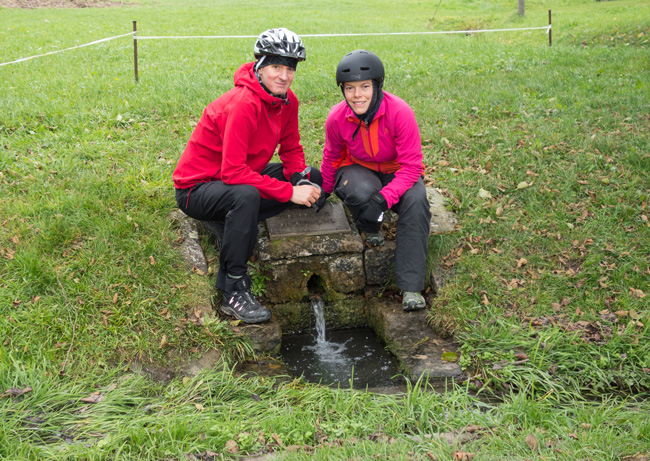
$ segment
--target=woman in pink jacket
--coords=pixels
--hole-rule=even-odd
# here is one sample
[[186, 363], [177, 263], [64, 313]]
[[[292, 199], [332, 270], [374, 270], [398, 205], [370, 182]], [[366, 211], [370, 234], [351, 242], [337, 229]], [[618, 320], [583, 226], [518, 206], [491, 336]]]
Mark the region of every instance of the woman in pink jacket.
[[337, 84], [343, 92], [344, 100], [332, 108], [326, 122], [326, 137], [323, 161], [321, 167], [325, 196], [333, 192], [344, 202], [355, 218], [357, 227], [369, 246], [380, 246], [384, 241], [381, 226], [386, 211], [390, 209], [400, 215], [397, 224], [395, 277], [397, 285], [403, 292], [402, 305], [405, 310], [423, 309], [426, 305], [421, 292], [424, 288], [428, 247], [429, 224], [431, 216], [423, 178], [424, 169], [419, 130], [413, 110], [401, 99], [383, 90], [384, 70], [382, 61], [373, 53], [363, 50], [356, 50], [344, 56], [336, 70]]
[[[254, 51], [257, 61], [242, 65], [234, 75], [235, 87], [208, 105], [194, 130], [173, 174], [177, 205], [190, 217], [204, 221], [216, 229], [221, 241], [220, 264], [216, 285], [223, 293], [222, 311], [247, 323], [258, 323], [270, 319], [271, 312], [256, 300], [250, 290], [250, 278], [247, 273], [247, 264], [257, 241], [258, 222], [278, 214], [292, 204], [321, 207], [326, 197], [321, 197], [321, 176], [319, 170], [306, 168], [303, 150], [298, 131], [298, 99], [290, 89], [298, 62], [306, 59], [305, 50], [301, 39], [291, 31], [280, 28], [266, 30], [256, 40]], [[276, 149], [282, 163], [269, 163]]]

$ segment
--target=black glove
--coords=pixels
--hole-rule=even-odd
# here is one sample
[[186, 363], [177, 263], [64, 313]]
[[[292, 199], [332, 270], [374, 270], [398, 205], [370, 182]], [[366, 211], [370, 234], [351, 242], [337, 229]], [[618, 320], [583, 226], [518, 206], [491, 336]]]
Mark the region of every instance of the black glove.
[[380, 231], [384, 216], [384, 214], [388, 208], [387, 203], [383, 196], [379, 192], [375, 192], [370, 198], [369, 202], [365, 206], [356, 221], [357, 227], [362, 231], [372, 233], [376, 233]]
[[316, 213], [320, 212], [321, 210], [325, 205], [327, 198], [329, 198], [330, 194], [325, 192], [321, 190], [321, 194], [319, 198], [311, 207], [315, 208]]
[[307, 178], [311, 170], [311, 166], [307, 166], [302, 172], [297, 172], [292, 174], [290, 178], [290, 183], [294, 186], [300, 185], [304, 185], [307, 183], [299, 184], [303, 181], [305, 181], [309, 184], [306, 185], [312, 185], [316, 186], [316, 185], [310, 182]]

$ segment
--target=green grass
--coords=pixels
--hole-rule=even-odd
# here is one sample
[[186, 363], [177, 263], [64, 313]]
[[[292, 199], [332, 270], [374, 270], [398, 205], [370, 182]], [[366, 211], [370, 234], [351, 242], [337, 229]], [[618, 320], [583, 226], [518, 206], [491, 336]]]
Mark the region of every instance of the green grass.
[[[424, 383], [414, 384], [406, 396], [384, 396], [322, 388], [295, 381], [235, 378], [229, 367], [205, 371], [196, 378], [157, 382], [130, 372], [136, 364], [173, 370], [189, 357], [216, 346], [228, 366], [252, 356], [250, 345], [219, 318], [196, 319], [193, 308], [207, 303], [214, 277], [189, 272], [179, 256], [176, 228], [168, 216], [174, 207], [171, 171], [205, 105], [232, 86], [232, 72], [252, 55], [252, 39], [139, 41], [139, 84], [134, 83], [132, 41], [126, 38], [0, 68], [0, 396], [7, 388], [33, 389], [20, 397], [0, 397], [0, 459], [183, 459], [185, 454], [227, 456], [226, 441], [237, 441], [240, 454], [279, 449], [286, 459], [430, 458], [449, 459], [455, 451], [478, 454], [477, 459], [616, 459], [650, 450], [646, 397], [650, 388], [650, 266], [650, 141], [649, 2], [625, 0], [604, 2], [564, 0], [553, 3], [553, 47], [543, 31], [458, 35], [305, 38], [308, 60], [300, 65], [293, 88], [301, 101], [301, 135], [309, 163], [320, 162], [327, 111], [341, 98], [332, 78], [337, 61], [349, 50], [366, 47], [380, 54], [388, 71], [385, 88], [406, 100], [414, 108], [420, 125], [429, 177], [447, 196], [463, 227], [456, 233], [432, 241], [431, 258], [443, 257], [450, 276], [429, 312], [432, 325], [441, 335], [453, 334], [462, 345], [461, 363], [474, 373], [469, 381], [443, 395], [423, 391]], [[294, 1], [281, 7], [267, 2], [181, 2], [168, 0], [132, 2], [116, 8], [2, 10], [0, 63], [129, 32], [137, 19], [139, 35], [256, 35], [267, 27], [286, 26], [300, 34], [319, 33], [427, 31], [546, 26], [549, 6], [530, 0], [521, 19], [512, 1], [399, 2], [379, 1], [362, 14], [359, 2]], [[469, 395], [478, 391], [479, 397], [497, 394], [503, 402], [486, 404]], [[106, 397], [95, 405], [79, 400], [98, 390]], [[483, 429], [459, 441], [458, 432], [473, 424]], [[525, 440], [531, 433], [539, 443], [534, 451]], [[274, 433], [284, 446], [300, 445], [296, 452], [280, 448]], [[454, 439], [452, 444], [440, 440], [440, 433]]]

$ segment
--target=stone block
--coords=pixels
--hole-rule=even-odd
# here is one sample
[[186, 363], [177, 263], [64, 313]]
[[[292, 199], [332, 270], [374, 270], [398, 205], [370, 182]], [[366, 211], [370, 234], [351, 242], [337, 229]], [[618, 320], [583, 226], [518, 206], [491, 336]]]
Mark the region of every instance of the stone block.
[[457, 361], [450, 362], [442, 358], [445, 352], [452, 352], [457, 354], [457, 346], [453, 341], [445, 340], [438, 337], [428, 325], [426, 310], [405, 312], [397, 302], [378, 298], [369, 298], [366, 302], [367, 316], [369, 324], [381, 339], [385, 341], [388, 347], [399, 360], [406, 374], [414, 380], [425, 374], [432, 378], [457, 378], [462, 376], [463, 372]]
[[366, 281], [368, 285], [382, 285], [394, 280], [395, 258], [395, 252], [396, 242], [393, 240], [385, 240], [384, 245], [372, 248], [366, 248], [364, 254], [364, 266], [366, 277]]
[[[363, 326], [367, 325], [363, 303], [363, 299], [358, 296], [350, 296], [339, 300], [326, 302], [324, 312], [325, 321], [328, 329], [343, 329]], [[294, 302], [270, 305], [274, 320], [277, 321], [284, 333], [295, 333], [310, 329], [315, 327], [315, 318], [312, 306], [310, 300], [306, 300], [301, 302]]]
[[259, 353], [277, 354], [280, 350], [282, 331], [280, 325], [276, 320], [272, 318], [271, 321], [259, 324], [248, 324], [240, 323], [238, 327], [242, 332], [250, 338], [252, 347]]
[[363, 289], [366, 283], [362, 257], [361, 253], [349, 253], [338, 255], [317, 255], [309, 257], [267, 261], [263, 266], [268, 277], [265, 296], [271, 303], [281, 303], [304, 300], [310, 296], [308, 283], [314, 275], [322, 280], [326, 292], [333, 291], [339, 293], [349, 293]]
[[303, 257], [326, 255], [357, 253], [362, 253], [364, 246], [362, 240], [356, 230], [347, 233], [316, 235], [309, 235], [289, 237], [281, 239], [271, 240], [268, 237], [268, 233], [264, 228], [260, 233], [257, 246], [255, 251], [257, 259], [263, 261], [267, 261], [298, 258]]

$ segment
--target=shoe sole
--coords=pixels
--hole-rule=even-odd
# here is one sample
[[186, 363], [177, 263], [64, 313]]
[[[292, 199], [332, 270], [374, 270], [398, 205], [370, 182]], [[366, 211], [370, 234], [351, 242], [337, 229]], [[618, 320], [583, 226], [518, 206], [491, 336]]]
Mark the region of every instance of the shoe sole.
[[404, 305], [402, 306], [404, 311], [412, 311], [421, 310], [427, 307], [426, 306], [426, 305], [404, 306]]
[[271, 314], [268, 310], [258, 317], [246, 318], [240, 316], [233, 310], [227, 306], [221, 306], [221, 310], [224, 314], [232, 316], [245, 323], [253, 324], [254, 323], [260, 323], [268, 320], [271, 318]]

